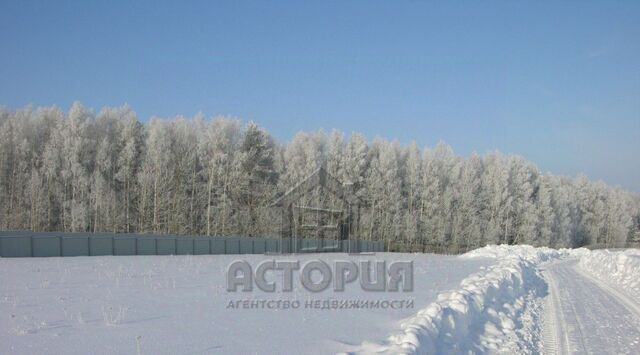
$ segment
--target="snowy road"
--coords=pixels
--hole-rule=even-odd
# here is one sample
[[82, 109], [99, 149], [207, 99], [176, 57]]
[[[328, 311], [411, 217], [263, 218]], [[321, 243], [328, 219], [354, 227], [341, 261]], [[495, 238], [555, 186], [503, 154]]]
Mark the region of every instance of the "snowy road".
[[575, 258], [550, 264], [545, 268], [544, 273], [549, 285], [549, 295], [546, 310], [544, 335], [545, 353], [570, 354], [636, 354], [640, 346], [640, 300], [633, 300], [620, 291], [611, 286], [591, 277], [579, 270]]

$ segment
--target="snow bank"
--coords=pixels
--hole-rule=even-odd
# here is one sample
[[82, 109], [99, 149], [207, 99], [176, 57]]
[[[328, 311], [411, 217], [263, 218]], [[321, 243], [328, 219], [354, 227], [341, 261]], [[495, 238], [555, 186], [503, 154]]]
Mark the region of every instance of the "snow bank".
[[532, 263], [536, 264], [569, 255], [569, 250], [565, 249], [561, 249], [559, 250], [546, 247], [535, 247], [528, 245], [519, 245], [515, 246], [505, 245], [489, 245], [469, 252], [460, 256], [464, 258], [473, 257], [486, 257], [500, 259], [504, 259], [508, 257], [516, 256], [524, 259]]
[[464, 254], [461, 258], [489, 257], [496, 258], [497, 263], [481, 272], [471, 275], [462, 281], [460, 289], [440, 294], [437, 300], [401, 324], [401, 332], [391, 336], [382, 344], [364, 343], [358, 351], [365, 353], [381, 352], [411, 354], [466, 353], [504, 352], [533, 353], [537, 346], [536, 332], [530, 329], [540, 323], [535, 321], [540, 304], [539, 300], [546, 292], [546, 284], [535, 267], [539, 263], [563, 256], [562, 251], [546, 248], [535, 248], [528, 246], [489, 246]]
[[602, 250], [590, 251], [586, 249], [580, 249], [573, 252], [580, 258], [578, 265], [581, 269], [587, 272], [591, 275], [606, 282], [611, 283], [620, 288], [636, 299], [640, 299], [640, 249], [631, 249], [623, 251], [616, 251]]

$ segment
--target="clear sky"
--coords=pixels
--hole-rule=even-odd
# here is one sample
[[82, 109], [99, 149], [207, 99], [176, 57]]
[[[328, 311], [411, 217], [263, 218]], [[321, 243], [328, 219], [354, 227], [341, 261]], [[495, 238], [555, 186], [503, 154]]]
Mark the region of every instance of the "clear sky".
[[180, 114], [230, 115], [257, 122], [285, 143], [298, 131], [337, 128], [346, 132], [359, 131], [371, 138], [378, 136], [431, 146], [444, 139], [460, 155], [495, 150], [519, 154], [537, 163], [542, 171], [571, 176], [579, 173], [640, 192], [640, 1], [441, 1], [209, 1], [205, 2], [81, 1], [5, 1], [0, 2], [0, 104], [13, 109], [28, 105], [58, 105], [67, 110], [75, 99], [97, 111], [104, 106], [131, 105], [143, 121], [153, 116], [169, 117]]

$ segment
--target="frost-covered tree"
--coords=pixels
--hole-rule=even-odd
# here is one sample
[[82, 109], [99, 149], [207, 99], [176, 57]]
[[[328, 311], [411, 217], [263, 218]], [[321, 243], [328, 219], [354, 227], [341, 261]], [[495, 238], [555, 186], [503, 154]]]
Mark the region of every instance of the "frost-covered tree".
[[174, 158], [172, 151], [173, 139], [171, 135], [169, 122], [155, 118], [150, 121], [145, 147], [145, 154], [142, 166], [138, 175], [141, 192], [139, 219], [139, 231], [161, 233], [169, 233], [170, 203], [170, 197], [174, 191], [172, 191], [173, 185], [172, 166]]
[[398, 144], [376, 139], [371, 149], [371, 157], [368, 172], [365, 177], [364, 183], [366, 190], [364, 199], [369, 207], [363, 227], [366, 228], [366, 238], [384, 240], [388, 242], [401, 238], [402, 226], [402, 207], [403, 203], [402, 188], [402, 182], [400, 172], [400, 148]]
[[544, 245], [555, 246], [557, 243], [556, 239], [560, 237], [558, 234], [554, 235], [554, 228], [557, 222], [556, 219], [556, 213], [554, 213], [554, 198], [551, 177], [545, 176], [541, 176], [538, 182], [538, 186], [536, 192], [536, 205], [537, 221], [535, 226], [537, 233], [529, 239], [530, 243], [537, 246]]
[[412, 142], [407, 149], [405, 161], [404, 180], [406, 207], [404, 213], [404, 224], [405, 236], [410, 245], [421, 241], [420, 214], [422, 208], [421, 187], [422, 159], [420, 150], [415, 142]]
[[239, 158], [236, 167], [238, 175], [238, 179], [235, 184], [235, 198], [239, 200], [240, 209], [244, 212], [238, 221], [240, 230], [249, 236], [259, 235], [262, 228], [267, 226], [270, 222], [262, 207], [266, 206], [271, 198], [275, 196], [278, 174], [275, 168], [276, 145], [273, 139], [268, 133], [253, 122], [249, 122], [244, 132], [240, 149]]
[[483, 186], [482, 191], [483, 198], [488, 202], [483, 212], [483, 218], [487, 224], [485, 235], [486, 242], [499, 244], [508, 242], [507, 237], [510, 225], [509, 220], [509, 213], [512, 207], [513, 198], [510, 194], [509, 187], [509, 177], [510, 171], [505, 158], [501, 153], [491, 153], [485, 157], [485, 169], [482, 178], [482, 182]]
[[145, 134], [144, 127], [138, 120], [135, 113], [128, 107], [126, 106], [118, 111], [117, 131], [119, 134], [117, 141], [121, 148], [117, 157], [117, 170], [114, 176], [120, 184], [119, 195], [118, 201], [122, 203], [121, 209], [123, 213], [122, 227], [116, 229], [126, 232], [132, 232], [137, 219], [136, 206], [139, 195], [139, 188], [137, 175], [142, 165], [142, 155], [145, 139]]
[[343, 161], [343, 176], [339, 176], [337, 177], [346, 183], [355, 185], [356, 193], [359, 195], [364, 183], [365, 175], [369, 165], [369, 148], [367, 140], [361, 134], [354, 133], [347, 144]]
[[281, 186], [285, 191], [293, 187], [316, 170], [323, 165], [326, 160], [326, 135], [321, 131], [317, 133], [310, 133], [300, 132], [294, 136], [293, 140], [287, 145], [284, 152], [285, 170], [280, 179]]
[[76, 101], [72, 106], [62, 128], [63, 145], [62, 150], [62, 169], [61, 173], [64, 185], [63, 222], [72, 232], [82, 232], [89, 230], [90, 220], [90, 181], [95, 162], [96, 141], [91, 140], [90, 131], [94, 124], [94, 118], [93, 113]]
[[343, 177], [345, 173], [345, 168], [343, 159], [345, 155], [345, 141], [344, 134], [337, 130], [333, 130], [329, 137], [327, 145], [327, 155], [326, 162], [327, 170], [332, 176], [339, 177]]
[[535, 205], [535, 197], [536, 181], [539, 174], [536, 167], [531, 164], [520, 157], [514, 156], [509, 158], [509, 163], [511, 170], [509, 193], [512, 197], [511, 204], [508, 209], [506, 238], [509, 244], [520, 244], [525, 243], [535, 235], [535, 231], [537, 220]]
[[456, 175], [455, 169], [456, 165], [456, 158], [450, 146], [441, 142], [432, 150], [426, 150], [423, 157], [422, 182], [422, 195], [423, 205], [421, 214], [424, 233], [426, 234], [429, 243], [434, 243], [445, 244], [451, 242], [451, 229], [453, 225], [453, 218], [455, 198], [455, 193], [452, 181], [452, 176]]
[[172, 196], [170, 200], [171, 220], [170, 229], [172, 233], [181, 234], [195, 234], [196, 224], [201, 214], [200, 202], [205, 190], [200, 191], [199, 179], [201, 164], [198, 155], [198, 138], [203, 126], [203, 118], [199, 115], [194, 120], [190, 121], [181, 116], [172, 122], [171, 131], [173, 139], [172, 154], [174, 161], [171, 167], [173, 178]]
[[238, 171], [234, 169], [240, 142], [241, 124], [239, 120], [220, 117], [213, 121], [206, 130], [200, 144], [200, 154], [202, 163], [204, 167], [203, 173], [206, 184], [206, 194], [207, 198], [205, 206], [206, 211], [205, 215], [206, 235], [226, 234], [229, 229], [229, 224], [232, 214], [231, 186], [235, 181], [235, 175]]
[[481, 158], [474, 152], [467, 161], [458, 161], [459, 168], [454, 170], [459, 172], [456, 183], [457, 186], [456, 191], [456, 209], [454, 214], [453, 229], [452, 233], [455, 243], [467, 246], [476, 246], [484, 244], [482, 238], [483, 235], [484, 225], [480, 214], [484, 204], [481, 193], [482, 183], [483, 164]]
[[[627, 241], [640, 240], [640, 196], [579, 176], [573, 179], [540, 173], [535, 165], [520, 157], [495, 153], [458, 157], [444, 142], [421, 151], [414, 142], [407, 147], [378, 138], [371, 145], [364, 136], [354, 132], [348, 139], [338, 130], [327, 136], [322, 132], [297, 134], [288, 144], [280, 145], [263, 129], [252, 122], [243, 127], [239, 120], [224, 118], [209, 120], [198, 114], [195, 118], [152, 119], [146, 123], [140, 122], [130, 107], [105, 108], [96, 114], [75, 102], [67, 113], [54, 107], [35, 108], [28, 107], [15, 111], [0, 107], [0, 218], [0, 229], [16, 229], [88, 232], [140, 232], [219, 235], [278, 235], [280, 219], [267, 207], [274, 198], [297, 184], [322, 165], [361, 200], [359, 229], [354, 231], [356, 238], [384, 240], [393, 248], [418, 248], [423, 245], [474, 247], [492, 243], [521, 243], [567, 247], [595, 244], [618, 245]], [[342, 208], [340, 199], [315, 190], [299, 203]]]

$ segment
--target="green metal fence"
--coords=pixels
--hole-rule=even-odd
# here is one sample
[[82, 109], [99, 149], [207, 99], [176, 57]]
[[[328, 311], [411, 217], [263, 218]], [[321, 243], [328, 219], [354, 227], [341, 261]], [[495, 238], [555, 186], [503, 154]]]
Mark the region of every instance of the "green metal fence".
[[384, 251], [383, 241], [347, 240], [337, 241], [309, 239], [276, 239], [253, 237], [229, 237], [183, 236], [139, 234], [73, 233], [38, 232], [18, 231], [16, 232], [0, 232], [0, 257], [40, 257], [73, 256], [128, 255], [193, 255], [216, 254], [263, 254], [336, 252], [359, 253]]

